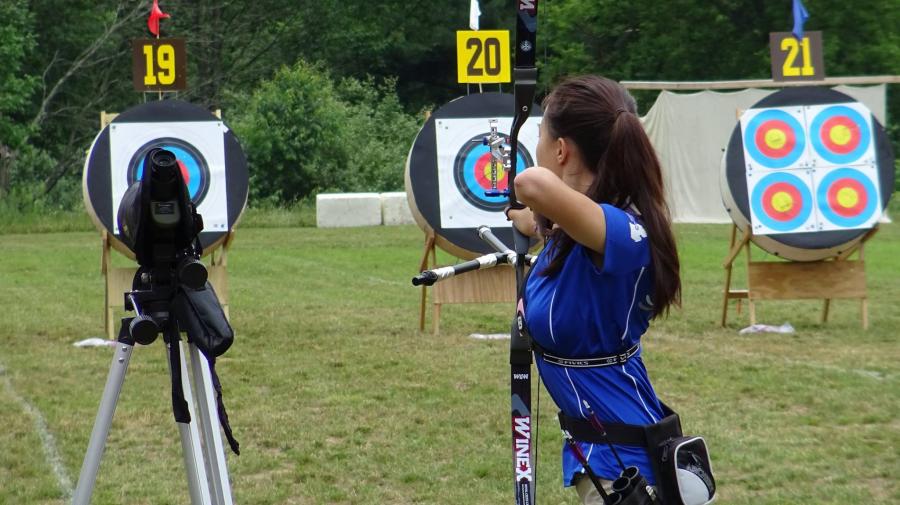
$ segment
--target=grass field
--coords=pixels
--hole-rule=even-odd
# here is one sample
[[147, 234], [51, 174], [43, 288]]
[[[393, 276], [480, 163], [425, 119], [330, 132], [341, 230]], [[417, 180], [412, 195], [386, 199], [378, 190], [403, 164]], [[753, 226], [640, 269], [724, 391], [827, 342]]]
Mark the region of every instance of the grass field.
[[[236, 504], [511, 504], [507, 342], [472, 341], [470, 332], [501, 332], [509, 326], [510, 305], [445, 307], [440, 337], [416, 332], [419, 292], [408, 283], [419, 261], [423, 234], [416, 226], [328, 230], [297, 227], [251, 228], [268, 220], [253, 215], [239, 231], [229, 259], [232, 322], [238, 334], [235, 344], [218, 365], [233, 426], [243, 454], [228, 460]], [[830, 324], [819, 323], [820, 302], [761, 303], [758, 313], [761, 323], [793, 323], [796, 335], [737, 335], [747, 323], [745, 312], [726, 329], [718, 327], [728, 226], [683, 224], [677, 228], [684, 273], [684, 307], [653, 326], [644, 339], [646, 364], [659, 394], [680, 411], [687, 432], [705, 435], [712, 449], [722, 504], [900, 504], [900, 310], [900, 224], [885, 225], [866, 249], [871, 330], [860, 330], [858, 302], [835, 302]], [[61, 504], [76, 481], [112, 355], [109, 348], [77, 349], [72, 342], [102, 335], [103, 282], [98, 273], [100, 245], [96, 231], [23, 234], [7, 222], [0, 247], [0, 504]], [[134, 353], [93, 497], [96, 504], [179, 504], [188, 502], [177, 431], [172, 421], [164, 346], [159, 342]], [[562, 488], [559, 466], [560, 439], [553, 406], [544, 392], [540, 415], [538, 495], [540, 504], [578, 503], [574, 491]], [[283, 225], [302, 224], [306, 218], [285, 214]], [[85, 230], [77, 216], [65, 230]]]

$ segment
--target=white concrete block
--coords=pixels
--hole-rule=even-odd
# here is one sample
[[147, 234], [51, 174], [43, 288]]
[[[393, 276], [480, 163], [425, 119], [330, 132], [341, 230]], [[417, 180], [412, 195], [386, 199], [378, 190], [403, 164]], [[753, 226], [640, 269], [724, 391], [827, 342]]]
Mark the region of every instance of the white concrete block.
[[381, 193], [382, 215], [382, 223], [385, 225], [399, 225], [414, 224], [415, 222], [409, 207], [406, 192], [389, 192], [387, 193]]
[[334, 227], [378, 226], [382, 224], [381, 198], [378, 193], [337, 193], [335, 194], [318, 194], [316, 198], [316, 217], [317, 227]]

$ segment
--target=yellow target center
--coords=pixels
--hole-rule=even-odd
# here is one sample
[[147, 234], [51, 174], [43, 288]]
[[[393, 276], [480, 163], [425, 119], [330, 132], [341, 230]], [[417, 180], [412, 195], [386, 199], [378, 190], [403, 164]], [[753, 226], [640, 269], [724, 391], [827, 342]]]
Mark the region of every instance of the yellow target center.
[[780, 191], [775, 193], [772, 197], [772, 206], [777, 212], [782, 213], [789, 211], [793, 206], [793, 198], [786, 192]]
[[850, 128], [842, 124], [840, 124], [833, 127], [829, 132], [830, 140], [837, 145], [845, 145], [851, 141], [852, 135]]
[[[498, 183], [503, 180], [505, 176], [505, 172], [502, 164], [496, 162], [496, 166], [497, 174], [496, 179]], [[486, 163], [484, 166], [484, 175], [486, 180], [490, 181], [492, 180], [491, 175], [491, 163]]]
[[857, 205], [859, 201], [859, 196], [856, 190], [852, 188], [845, 188], [840, 189], [837, 193], [837, 200], [838, 204], [845, 208], [851, 208]]
[[765, 134], [765, 142], [767, 146], [773, 149], [780, 149], [785, 145], [787, 141], [787, 137], [783, 131], [776, 128], [768, 130]]

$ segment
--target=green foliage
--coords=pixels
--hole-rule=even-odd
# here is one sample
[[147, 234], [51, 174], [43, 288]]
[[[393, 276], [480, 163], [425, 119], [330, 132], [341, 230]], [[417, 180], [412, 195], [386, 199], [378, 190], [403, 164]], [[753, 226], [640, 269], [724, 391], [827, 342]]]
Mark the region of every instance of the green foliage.
[[258, 200], [292, 202], [321, 191], [397, 190], [402, 187], [403, 165], [409, 144], [416, 132], [416, 121], [404, 113], [394, 92], [394, 81], [379, 84], [371, 79], [363, 81], [347, 78], [335, 85], [328, 72], [319, 65], [300, 62], [291, 67], [282, 68], [272, 80], [262, 83], [246, 101], [237, 97], [233, 100], [238, 108], [232, 126], [245, 145], [251, 172], [251, 198]]
[[[307, 138], [291, 138], [295, 125], [283, 124], [272, 136], [295, 144], [278, 148], [251, 131], [252, 139], [241, 138], [246, 149], [260, 155], [271, 150], [272, 161], [283, 171], [272, 182], [255, 177], [254, 201], [290, 201], [324, 189], [358, 188], [366, 190], [399, 188], [402, 160], [415, 132], [416, 115], [423, 108], [446, 103], [466, 89], [455, 82], [455, 30], [467, 29], [468, 2], [435, 0], [426, 3], [320, 0], [315, 2], [223, 0], [217, 2], [163, 2], [163, 9], [173, 17], [162, 22], [163, 37], [186, 37], [188, 50], [188, 89], [177, 98], [212, 109], [221, 108], [228, 118], [253, 116], [248, 103], [259, 94], [259, 106], [278, 117], [284, 107], [273, 102], [263, 108], [264, 96], [287, 92], [288, 87], [271, 83], [292, 78], [275, 75], [300, 61], [314, 62], [322, 78], [299, 90], [296, 100], [319, 96], [324, 100], [311, 105], [312, 119], [293, 116], [305, 125]], [[147, 1], [0, 0], [0, 188], [18, 187], [16, 207], [26, 206], [29, 198], [43, 200], [52, 207], [77, 202], [83, 154], [97, 132], [98, 111], [123, 111], [145, 98], [132, 90], [130, 39], [146, 35]], [[767, 77], [769, 74], [768, 32], [790, 30], [790, 1], [764, 2], [760, 0], [553, 0], [541, 3], [538, 59], [542, 91], [567, 74], [600, 73], [619, 80], [707, 80]], [[900, 74], [900, 2], [808, 0], [808, 30], [824, 30], [827, 75]], [[508, 0], [481, 0], [481, 28], [514, 29], [514, 4]], [[900, 86], [889, 87], [888, 118], [900, 117]], [[900, 153], [900, 129], [889, 125], [896, 152]], [[655, 93], [637, 93], [644, 110], [655, 98]]]
[[27, 2], [23, 0], [12, 0], [0, 3], [0, 67], [0, 150], [4, 146], [10, 149], [18, 148], [27, 136], [28, 126], [22, 119], [22, 114], [26, 109], [37, 82], [36, 76], [26, 73], [24, 66], [27, 58], [35, 46], [32, 17], [27, 9]]
[[352, 173], [347, 181], [341, 186], [344, 191], [397, 191], [403, 189], [404, 167], [408, 151], [420, 125], [416, 118], [404, 112], [395, 92], [396, 81], [392, 79], [380, 84], [369, 78], [362, 80], [347, 78], [338, 83], [337, 92], [346, 105], [346, 138]]
[[335, 95], [333, 85], [325, 71], [318, 67], [301, 62], [289, 68], [282, 68], [271, 81], [264, 83], [248, 98], [246, 108], [237, 112], [231, 126], [244, 144], [250, 166], [251, 198], [275, 196], [286, 201], [292, 201], [317, 191], [336, 187], [346, 169], [349, 157], [342, 143], [344, 108]]

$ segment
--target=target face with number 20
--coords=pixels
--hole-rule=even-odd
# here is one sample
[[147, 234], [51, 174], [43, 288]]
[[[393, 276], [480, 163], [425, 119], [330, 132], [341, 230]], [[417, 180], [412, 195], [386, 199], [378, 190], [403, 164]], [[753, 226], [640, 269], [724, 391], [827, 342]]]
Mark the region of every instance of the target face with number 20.
[[[489, 134], [489, 118], [454, 118], [436, 120], [436, 145], [438, 168], [441, 227], [446, 228], [476, 228], [481, 225], [494, 226], [509, 226], [502, 211], [509, 199], [504, 196], [487, 196], [486, 192], [492, 190], [489, 147], [480, 142]], [[534, 164], [534, 159], [530, 152], [537, 146], [538, 121], [526, 122], [519, 133], [519, 143], [517, 171], [521, 172]], [[499, 117], [498, 130], [501, 135], [508, 137], [512, 121], [512, 117]], [[497, 190], [507, 190], [507, 174], [503, 173], [502, 165], [497, 165]]]

